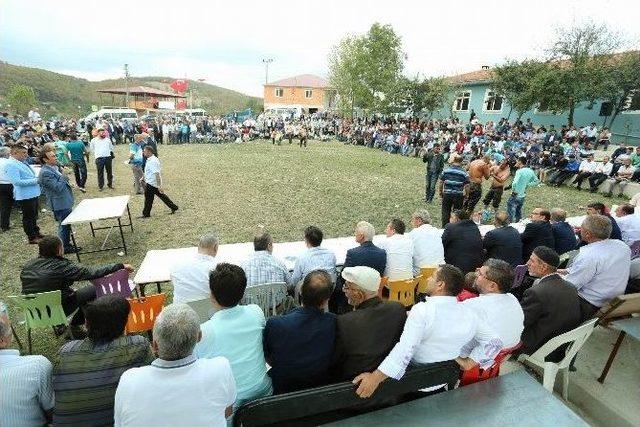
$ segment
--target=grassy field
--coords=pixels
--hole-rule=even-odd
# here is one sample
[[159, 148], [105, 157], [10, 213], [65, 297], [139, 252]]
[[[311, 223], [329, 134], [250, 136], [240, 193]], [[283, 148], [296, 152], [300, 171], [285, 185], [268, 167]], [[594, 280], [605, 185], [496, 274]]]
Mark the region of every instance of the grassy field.
[[[134, 195], [130, 204], [136, 232], [125, 234], [129, 250], [127, 256], [119, 257], [116, 252], [85, 255], [82, 263], [129, 262], [137, 268], [148, 250], [194, 246], [201, 234], [215, 230], [223, 244], [252, 240], [257, 225], [262, 224], [269, 230], [277, 241], [301, 240], [305, 226], [312, 224], [319, 225], [327, 237], [350, 236], [357, 221], [368, 220], [380, 234], [390, 218], [396, 216], [408, 221], [413, 210], [424, 206], [424, 165], [420, 159], [387, 154], [381, 151], [335, 143], [311, 142], [307, 149], [287, 144], [276, 146], [263, 142], [244, 144], [159, 146], [166, 192], [181, 208], [174, 216], [157, 198], [150, 219], [134, 219], [141, 213], [144, 196]], [[27, 261], [37, 255], [37, 246], [27, 244], [21, 228], [19, 211], [12, 214], [12, 230], [0, 235], [1, 251], [0, 299], [20, 292], [19, 271]], [[542, 187], [529, 190], [524, 211], [527, 215], [535, 206], [565, 208], [571, 215], [584, 214], [583, 207], [596, 195], [571, 189]], [[114, 162], [115, 190], [97, 191], [95, 167], [90, 163], [86, 194], [76, 193], [76, 199], [132, 194], [132, 173], [124, 162], [128, 147], [118, 145]], [[35, 332], [34, 351], [53, 358], [62, 341], [54, 338], [50, 329]], [[100, 246], [101, 238], [93, 239], [88, 226], [74, 228], [78, 244], [87, 249]], [[43, 234], [56, 233], [56, 225], [50, 212], [42, 213], [39, 221]], [[440, 204], [438, 198], [432, 205], [426, 205], [438, 226], [440, 219]], [[15, 325], [21, 339], [27, 335], [22, 325]], [[12, 319], [18, 320], [19, 314], [10, 309]], [[110, 237], [115, 244], [118, 238], [115, 232]], [[171, 287], [165, 284], [164, 290], [171, 293]], [[107, 234], [103, 229], [97, 237]]]

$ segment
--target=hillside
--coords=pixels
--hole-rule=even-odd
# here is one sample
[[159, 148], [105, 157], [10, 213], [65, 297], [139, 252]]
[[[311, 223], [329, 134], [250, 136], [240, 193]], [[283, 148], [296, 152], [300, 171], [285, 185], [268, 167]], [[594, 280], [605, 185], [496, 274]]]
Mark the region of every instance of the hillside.
[[[95, 82], [41, 69], [13, 65], [0, 61], [0, 103], [4, 104], [4, 97], [11, 86], [18, 84], [30, 85], [34, 90], [41, 106], [41, 112], [48, 116], [59, 114], [69, 116], [83, 116], [89, 113], [92, 105], [111, 105], [111, 95], [102, 94], [102, 102], [96, 89], [112, 87], [124, 87], [124, 79], [106, 80]], [[189, 80], [190, 88], [193, 92], [194, 106], [204, 108], [213, 113], [220, 114], [251, 107], [255, 110], [262, 107], [262, 99], [250, 96], [231, 90], [201, 82]], [[129, 86], [148, 86], [164, 90], [171, 91], [169, 84], [175, 79], [171, 77], [152, 77], [133, 77], [129, 79]]]

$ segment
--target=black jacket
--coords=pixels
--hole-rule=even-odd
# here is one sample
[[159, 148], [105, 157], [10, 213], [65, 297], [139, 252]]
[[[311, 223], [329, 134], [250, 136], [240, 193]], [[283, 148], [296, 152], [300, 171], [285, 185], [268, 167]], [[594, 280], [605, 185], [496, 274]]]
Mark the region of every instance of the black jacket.
[[451, 223], [446, 226], [442, 236], [444, 251], [445, 263], [453, 265], [461, 269], [463, 273], [471, 272], [482, 265], [484, 261], [483, 241], [478, 227], [472, 220], [468, 219], [455, 223]]
[[483, 245], [486, 252], [486, 258], [492, 258], [504, 260], [513, 267], [523, 264], [522, 253], [522, 243], [520, 234], [516, 229], [511, 226], [503, 226], [492, 230], [486, 233], [483, 240]]
[[336, 345], [332, 363], [334, 370], [334, 381], [351, 380], [361, 373], [375, 370], [398, 342], [403, 330], [407, 316], [405, 308], [399, 302], [388, 302], [376, 297], [365, 301], [353, 311], [344, 314], [337, 317]]
[[555, 240], [551, 225], [548, 221], [533, 221], [527, 224], [521, 236], [523, 246], [522, 249], [522, 259], [526, 262], [529, 258], [536, 247], [541, 246], [545, 246], [555, 250]]
[[73, 295], [74, 291], [71, 287], [75, 281], [88, 280], [96, 279], [107, 275], [124, 268], [123, 263], [111, 264], [95, 267], [90, 267], [77, 264], [63, 257], [38, 257], [28, 262], [23, 268], [21, 272], [20, 277], [22, 284], [22, 294], [28, 294], [60, 290], [62, 294], [62, 300], [65, 300]]
[[429, 172], [432, 162], [435, 162], [436, 172], [439, 176], [443, 170], [445, 161], [444, 160], [444, 155], [441, 153], [435, 155], [431, 149], [425, 154], [423, 156], [423, 162], [427, 163], [426, 168], [426, 172]]
[[555, 245], [555, 249], [559, 256], [567, 252], [577, 249], [577, 241], [575, 232], [572, 226], [565, 221], [561, 221], [552, 224], [552, 230], [554, 237]]
[[524, 314], [524, 328], [521, 338], [523, 345], [520, 351], [526, 354], [532, 354], [551, 338], [568, 331], [578, 326], [581, 320], [579, 297], [576, 288], [556, 274], [544, 278], [524, 292], [521, 303]]

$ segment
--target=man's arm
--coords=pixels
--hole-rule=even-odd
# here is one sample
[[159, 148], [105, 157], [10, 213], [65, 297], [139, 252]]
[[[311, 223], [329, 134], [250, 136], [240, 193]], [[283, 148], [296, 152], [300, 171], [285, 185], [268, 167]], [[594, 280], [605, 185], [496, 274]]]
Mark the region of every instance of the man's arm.
[[571, 266], [566, 270], [568, 274], [563, 278], [572, 284], [575, 288], [579, 290], [594, 278], [596, 271], [596, 266], [594, 262], [587, 259], [579, 253], [574, 260]]
[[38, 184], [38, 180], [36, 177], [24, 179], [21, 179], [20, 176], [19, 169], [11, 164], [7, 164], [5, 168], [5, 172], [9, 178], [9, 180], [14, 186], [23, 187], [30, 186]]
[[463, 347], [460, 355], [463, 359], [466, 357], [482, 368], [485, 369], [492, 365], [497, 355], [502, 349], [504, 345], [497, 334], [489, 326], [486, 321], [477, 317], [477, 326], [476, 333], [472, 341]]
[[53, 367], [50, 361], [43, 358], [43, 364], [37, 367], [41, 369], [40, 376], [40, 381], [38, 393], [38, 400], [47, 420], [51, 422], [55, 402], [52, 378]]
[[530, 288], [524, 292], [523, 297], [521, 303], [524, 315], [524, 327], [530, 326], [536, 323], [541, 316], [543, 312], [543, 307], [541, 302], [536, 293]]
[[96, 267], [91, 267], [78, 264], [69, 261], [62, 272], [62, 276], [73, 281], [90, 280], [100, 278], [124, 268], [130, 271], [134, 271], [130, 265], [126, 265], [121, 263], [112, 264], [108, 264]]

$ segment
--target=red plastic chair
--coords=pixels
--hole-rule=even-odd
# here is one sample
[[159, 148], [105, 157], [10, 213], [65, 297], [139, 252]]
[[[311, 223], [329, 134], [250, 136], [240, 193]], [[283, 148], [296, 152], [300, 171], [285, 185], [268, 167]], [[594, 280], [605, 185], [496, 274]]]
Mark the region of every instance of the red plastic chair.
[[462, 370], [460, 378], [460, 386], [465, 386], [496, 377], [499, 375], [501, 365], [511, 354], [522, 346], [521, 342], [510, 348], [506, 348], [500, 351], [495, 358], [492, 366], [486, 369], [482, 369], [477, 365], [473, 368], [469, 370]]
[[151, 295], [135, 299], [128, 299], [131, 309], [125, 329], [125, 333], [128, 334], [139, 332], [143, 332], [152, 330], [155, 320], [163, 308], [166, 299], [166, 295], [162, 293], [160, 294]]

